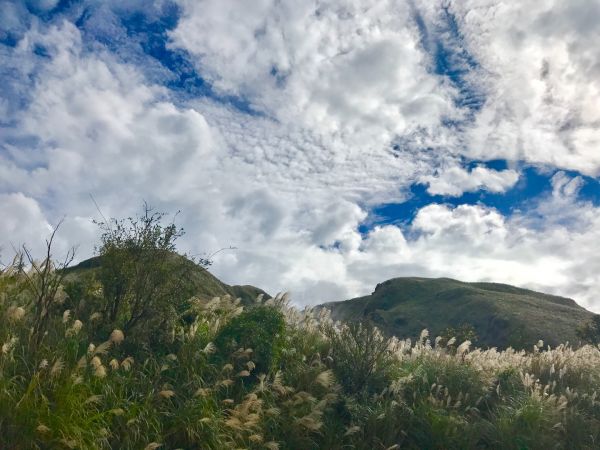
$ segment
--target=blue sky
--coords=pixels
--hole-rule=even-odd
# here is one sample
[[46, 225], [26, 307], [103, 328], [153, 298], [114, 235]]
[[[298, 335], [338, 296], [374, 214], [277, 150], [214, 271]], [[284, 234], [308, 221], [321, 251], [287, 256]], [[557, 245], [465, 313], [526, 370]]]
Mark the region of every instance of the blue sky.
[[600, 38], [600, 8], [594, 1], [501, 3], [493, 0], [433, 1], [342, 0], [227, 2], [213, 0], [93, 1], [0, 1], [0, 191], [2, 260], [7, 259], [11, 247], [25, 242], [36, 249], [53, 225], [65, 217], [59, 250], [77, 245], [80, 260], [92, 254], [97, 232], [91, 221], [97, 214], [91, 194], [107, 215], [126, 216], [134, 213], [145, 199], [163, 211], [183, 211], [178, 218], [187, 231], [181, 250], [204, 255], [224, 247], [237, 247], [217, 255], [213, 272], [230, 283], [252, 283], [271, 291], [290, 290], [297, 303], [310, 304], [369, 293], [377, 282], [396, 276], [417, 275], [506, 282], [567, 296], [599, 311], [600, 258], [593, 250], [600, 224], [600, 107], [600, 63], [591, 43]]

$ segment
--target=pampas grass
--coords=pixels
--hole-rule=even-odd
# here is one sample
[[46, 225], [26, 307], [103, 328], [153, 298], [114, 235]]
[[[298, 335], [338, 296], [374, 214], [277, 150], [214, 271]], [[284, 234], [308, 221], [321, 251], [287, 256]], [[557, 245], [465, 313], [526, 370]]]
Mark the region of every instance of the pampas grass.
[[124, 333], [120, 330], [118, 329], [114, 329], [111, 333], [109, 338], [109, 342], [113, 344], [118, 345], [122, 343], [124, 341], [125, 337]]
[[[63, 306], [50, 310], [47, 334], [37, 347], [30, 345], [33, 320], [26, 305], [31, 302], [17, 275], [1, 275], [0, 330], [0, 448], [155, 449], [159, 448], [256, 449], [305, 449], [534, 448], [596, 448], [600, 439], [600, 348], [589, 345], [576, 348], [566, 344], [551, 348], [538, 341], [527, 351], [473, 348], [471, 342], [446, 342], [425, 331], [411, 340], [384, 337], [374, 326], [335, 323], [326, 310], [296, 310], [284, 294], [246, 307], [234, 298], [191, 299], [179, 322], [168, 323], [157, 341], [150, 342], [131, 332], [126, 337], [118, 324], [107, 323], [103, 308], [96, 292], [84, 310], [65, 298]], [[281, 348], [265, 346], [250, 330], [229, 347], [214, 344], [233, 319], [242, 325], [246, 310], [252, 309], [256, 324], [264, 317], [282, 316]], [[265, 348], [277, 353], [271, 365], [259, 364]], [[89, 317], [85, 324], [76, 317]]]

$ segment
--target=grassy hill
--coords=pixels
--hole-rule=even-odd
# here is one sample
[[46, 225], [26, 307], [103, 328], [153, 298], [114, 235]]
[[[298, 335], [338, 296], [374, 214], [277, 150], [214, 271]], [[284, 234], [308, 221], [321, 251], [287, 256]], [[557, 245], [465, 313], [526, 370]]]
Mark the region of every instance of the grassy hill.
[[[266, 292], [259, 288], [249, 285], [229, 285], [221, 281], [206, 269], [193, 263], [182, 256], [174, 253], [171, 257], [185, 260], [184, 264], [190, 264], [189, 278], [189, 282], [193, 284], [196, 296], [208, 299], [229, 295], [233, 298], [241, 298], [243, 304], [251, 304], [260, 293], [266, 298], [271, 298]], [[94, 257], [81, 262], [75, 266], [65, 269], [68, 273], [66, 281], [71, 281], [78, 278], [93, 276], [94, 272], [98, 270], [102, 263], [101, 257]]]
[[345, 301], [324, 304], [332, 311], [333, 318], [343, 320], [368, 317], [387, 333], [402, 337], [417, 337], [422, 329], [428, 328], [432, 336], [436, 336], [449, 326], [456, 327], [466, 323], [473, 326], [479, 338], [478, 345], [502, 347], [529, 348], [540, 339], [553, 346], [567, 341], [577, 343], [576, 328], [594, 315], [571, 299], [549, 295], [508, 285], [495, 283], [468, 283], [446, 278], [432, 279], [411, 277], [392, 279], [377, 285], [375, 291], [370, 295]]

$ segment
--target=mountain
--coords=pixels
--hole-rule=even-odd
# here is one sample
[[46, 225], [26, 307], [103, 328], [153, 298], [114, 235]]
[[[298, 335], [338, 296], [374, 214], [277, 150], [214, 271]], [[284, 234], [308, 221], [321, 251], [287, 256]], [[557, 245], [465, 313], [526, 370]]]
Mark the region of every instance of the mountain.
[[431, 279], [427, 278], [406, 277], [392, 279], [377, 285], [374, 292], [370, 295], [349, 300], [329, 303], [323, 305], [331, 310], [333, 318], [339, 320], [351, 320], [366, 317], [372, 320], [385, 332], [402, 338], [418, 336], [422, 329], [427, 328], [433, 338], [449, 327], [457, 327], [467, 323], [474, 328], [478, 337], [477, 346], [505, 348], [511, 346], [515, 348], [529, 348], [541, 338], [545, 343], [554, 346], [567, 341], [575, 344], [579, 342], [576, 332], [577, 327], [595, 315], [580, 306], [572, 299], [545, 294], [504, 284], [492, 283], [468, 283], [446, 278]]
[[[197, 265], [183, 256], [176, 254], [172, 254], [171, 258], [181, 258], [185, 260], [184, 263], [190, 265], [190, 281], [193, 285], [197, 296], [208, 299], [229, 295], [234, 298], [241, 298], [242, 304], [251, 304], [260, 293], [266, 298], [271, 298], [266, 292], [259, 288], [249, 285], [229, 285], [221, 281], [216, 277], [210, 273], [207, 269]], [[83, 276], [88, 276], [92, 274], [101, 267], [102, 262], [101, 257], [93, 257], [67, 269], [67, 281]]]
[[[472, 325], [478, 337], [477, 346], [529, 348], [541, 338], [546, 344], [554, 346], [568, 341], [574, 344], [579, 342], [576, 332], [577, 327], [594, 316], [592, 312], [586, 310], [571, 299], [550, 295], [499, 283], [468, 283], [446, 278], [432, 279], [428, 278], [407, 277], [392, 279], [379, 284], [371, 295], [322, 305], [332, 311], [333, 318], [337, 320], [353, 320], [365, 317], [376, 323], [385, 333], [403, 338], [418, 336], [423, 328], [427, 328], [433, 338], [449, 327], [457, 328], [464, 324]], [[221, 281], [205, 269], [186, 259], [192, 270], [191, 281], [198, 296], [208, 299], [218, 296], [229, 295], [235, 298], [241, 298], [243, 304], [250, 304], [260, 294], [270, 298], [262, 289], [247, 285], [229, 285]], [[92, 275], [102, 264], [101, 257], [94, 257], [67, 269], [69, 279]], [[185, 258], [174, 253], [172, 258]]]

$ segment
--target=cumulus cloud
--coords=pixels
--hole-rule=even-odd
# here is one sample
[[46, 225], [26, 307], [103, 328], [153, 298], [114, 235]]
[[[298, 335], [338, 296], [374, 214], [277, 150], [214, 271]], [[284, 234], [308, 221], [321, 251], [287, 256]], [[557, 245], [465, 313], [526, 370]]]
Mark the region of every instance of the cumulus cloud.
[[591, 19], [600, 15], [600, 4], [586, 0], [537, 2], [529, 1], [505, 3], [488, 0], [471, 0], [463, 2], [452, 2], [451, 7], [459, 18], [465, 46], [476, 58], [480, 66], [480, 83], [487, 94], [486, 102], [465, 136], [470, 155], [477, 158], [508, 158], [546, 164], [597, 176], [600, 169], [600, 155], [597, 151], [600, 141], [600, 110], [597, 99], [600, 92], [600, 68], [596, 51], [589, 43], [597, 41], [600, 37], [600, 27], [597, 20]]
[[498, 171], [479, 166], [469, 171], [461, 167], [454, 166], [436, 175], [430, 175], [422, 177], [421, 182], [428, 185], [427, 191], [432, 195], [459, 196], [466, 192], [471, 192], [483, 189], [493, 193], [502, 193], [513, 187], [517, 182], [519, 178], [519, 174], [514, 170], [508, 170]]
[[[40, 240], [40, 236], [44, 236], [52, 231], [52, 227], [47, 221], [39, 205], [35, 200], [20, 193], [15, 193], [11, 194], [0, 194], [0, 209], [3, 213], [3, 218], [0, 224], [0, 233], [3, 237], [3, 248], [4, 252], [12, 252], [13, 248], [18, 249], [24, 244], [35, 243]], [[8, 249], [6, 243], [10, 246]]]
[[237, 2], [235, 8], [216, 0], [196, 1], [180, 0], [184, 12], [176, 29], [171, 32], [172, 46], [185, 49], [195, 56], [198, 69], [222, 92], [247, 98], [255, 108], [284, 123], [300, 123], [318, 132], [332, 134], [353, 142], [355, 147], [387, 145], [396, 135], [417, 132], [439, 133], [442, 119], [459, 115], [452, 103], [454, 89], [428, 71], [429, 62], [419, 43], [420, 37], [408, 3], [386, 1], [348, 2], [323, 1], [303, 2], [265, 0], [251, 3]]
[[[13, 189], [45, 196], [51, 191], [60, 194], [63, 208], [69, 208], [69, 202], [91, 193], [97, 194], [104, 203], [103, 193], [110, 196], [105, 203], [138, 196], [150, 183], [166, 201], [184, 189], [193, 189], [199, 184], [192, 168], [205, 165], [206, 154], [218, 153], [218, 147], [202, 114], [190, 109], [180, 109], [162, 99], [164, 92], [162, 88], [145, 84], [142, 76], [132, 67], [115, 62], [109, 55], [87, 55], [82, 52], [77, 29], [66, 21], [62, 26], [49, 29], [45, 33], [31, 32], [20, 44], [18, 51], [26, 57], [34, 46], [43, 43], [52, 53], [52, 58], [40, 72], [33, 99], [26, 109], [19, 115], [19, 126], [12, 139], [34, 138], [35, 146], [16, 149], [2, 160], [2, 166], [13, 168], [4, 181], [6, 190], [10, 185]], [[169, 173], [177, 174], [173, 178], [162, 176]], [[82, 187], [74, 192], [73, 186]]]
[[571, 199], [576, 196], [584, 183], [582, 176], [571, 177], [561, 170], [552, 176], [551, 180], [553, 197]]
[[[418, 274], [422, 276], [447, 276], [468, 281], [482, 280], [508, 283], [575, 298], [585, 306], [598, 310], [596, 294], [599, 285], [596, 274], [600, 268], [600, 259], [593, 244], [599, 237], [600, 209], [571, 197], [569, 207], [570, 212], [586, 219], [582, 221], [549, 221], [542, 224], [529, 221], [518, 215], [509, 220], [493, 209], [478, 205], [461, 205], [456, 207], [434, 204], [422, 208], [409, 228], [401, 229], [392, 225], [374, 229], [365, 239], [359, 255], [349, 255], [345, 264], [348, 269], [347, 278], [371, 282], [370, 291], [381, 279]], [[535, 215], [551, 208], [556, 199], [552, 196], [542, 201], [530, 214]], [[381, 243], [374, 249], [373, 241]], [[531, 225], [543, 225], [536, 229]]]
[[[257, 109], [287, 123], [292, 121], [360, 143], [384, 145], [396, 137], [424, 133], [454, 153], [477, 159], [505, 159], [550, 165], [596, 175], [600, 166], [597, 148], [599, 144], [600, 109], [595, 100], [600, 93], [597, 57], [586, 43], [600, 38], [600, 27], [589, 19], [598, 7], [585, 0], [570, 2], [522, 2], [509, 5], [490, 0], [445, 3], [417, 2], [413, 7], [395, 2], [344, 2], [322, 1], [304, 3], [263, 1], [249, 5], [241, 3], [232, 8], [216, 1], [180, 1], [184, 15], [171, 35], [174, 47], [186, 49], [194, 55], [199, 69], [223, 92], [248, 98]], [[466, 51], [475, 62], [472, 68], [460, 67], [456, 70], [468, 71], [463, 82], [485, 94], [483, 106], [463, 129], [448, 133], [443, 124], [449, 119], [460, 120], [466, 111], [457, 106], [458, 91], [448, 80], [433, 73], [432, 48], [436, 48], [436, 41], [450, 38], [440, 25], [450, 14], [459, 26], [460, 41], [446, 44], [457, 56]], [[415, 8], [419, 11], [428, 35], [415, 25]]]
[[[471, 0], [468, 4], [427, 2], [401, 3], [388, 1], [240, 2], [235, 8], [220, 1], [180, 1], [182, 16], [170, 35], [170, 48], [187, 51], [196, 68], [218, 96], [180, 98], [160, 84], [162, 69], [148, 66], [131, 51], [112, 51], [109, 46], [87, 45], [82, 30], [66, 19], [49, 24], [21, 16], [25, 10], [0, 4], [10, 15], [0, 15], [1, 26], [22, 37], [14, 48], [2, 47], [0, 77], [8, 81], [0, 106], [10, 119], [0, 119], [0, 210], [11, 218], [0, 221], [0, 245], [39, 242], [65, 214], [63, 247], [81, 243], [80, 258], [89, 256], [97, 231], [90, 219], [99, 215], [88, 194], [92, 194], [106, 216], [130, 216], [144, 199], [163, 211], [183, 210], [178, 219], [187, 231], [180, 249], [204, 256], [225, 247], [237, 247], [215, 254], [214, 273], [229, 283], [251, 283], [273, 292], [290, 289], [298, 303], [311, 304], [366, 294], [384, 279], [402, 275], [449, 276], [461, 279], [502, 281], [572, 296], [598, 309], [593, 293], [600, 287], [600, 261], [593, 251], [600, 223], [600, 209], [578, 197], [585, 179], [559, 171], [552, 177], [552, 190], [508, 217], [485, 205], [424, 204], [400, 225], [366, 226], [373, 207], [388, 202], [401, 203], [409, 198], [412, 183], [425, 183], [430, 195], [455, 196], [478, 190], [501, 193], [513, 188], [520, 177], [518, 171], [463, 167], [455, 161], [499, 158], [573, 169], [590, 175], [597, 171], [597, 81], [592, 50], [579, 44], [597, 33], [596, 26], [577, 13], [583, 4], [534, 4], [531, 15], [522, 14], [523, 6]], [[436, 24], [448, 13], [455, 14], [463, 37], [452, 45], [453, 51], [468, 51], [479, 63], [468, 70], [469, 82], [487, 95], [480, 111], [460, 105], [461, 87], [435, 69]], [[105, 38], [127, 36], [116, 24], [112, 3], [100, 7], [85, 32]], [[415, 20], [416, 8], [431, 31], [427, 38]], [[221, 98], [235, 98], [250, 108], [239, 108]], [[53, 1], [39, 3], [51, 9]]]

